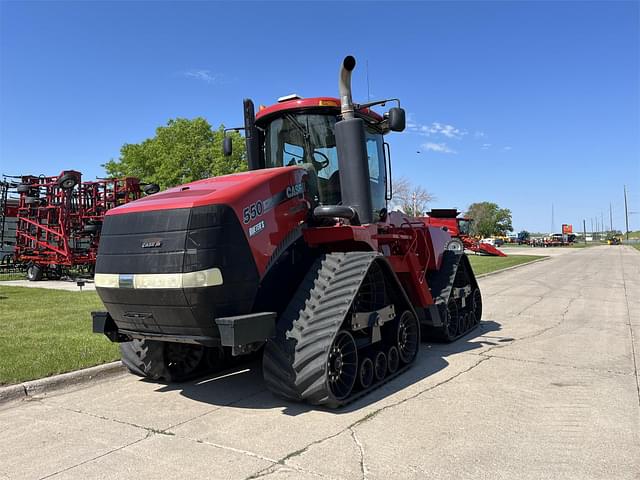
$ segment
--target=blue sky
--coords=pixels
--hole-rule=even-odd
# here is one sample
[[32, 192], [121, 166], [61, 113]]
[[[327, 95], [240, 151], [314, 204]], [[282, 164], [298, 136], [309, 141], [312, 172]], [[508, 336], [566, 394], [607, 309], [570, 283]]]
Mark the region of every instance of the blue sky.
[[438, 198], [431, 206], [466, 208], [471, 202], [488, 200], [512, 210], [515, 230], [550, 231], [553, 202], [556, 231], [563, 222], [577, 224], [603, 214], [608, 225], [609, 203], [613, 206], [613, 227], [623, 229], [623, 183], [628, 185], [632, 229], [640, 229], [640, 11], [638, 2], [342, 2], [231, 3], [179, 2], [0, 2], [0, 173], [56, 174], [63, 169], [80, 169], [87, 179], [104, 174], [100, 164], [118, 156], [120, 146], [153, 136], [155, 128], [170, 118], [204, 116], [213, 124], [242, 125], [241, 98], [251, 97], [259, 104], [272, 104], [278, 96], [294, 92], [304, 96], [337, 95], [337, 68], [344, 54], [354, 54], [359, 63], [354, 76], [354, 98], [365, 101], [367, 93], [365, 66], [368, 62], [371, 98], [400, 97], [411, 124], [405, 133], [390, 135], [395, 172], [421, 184]]

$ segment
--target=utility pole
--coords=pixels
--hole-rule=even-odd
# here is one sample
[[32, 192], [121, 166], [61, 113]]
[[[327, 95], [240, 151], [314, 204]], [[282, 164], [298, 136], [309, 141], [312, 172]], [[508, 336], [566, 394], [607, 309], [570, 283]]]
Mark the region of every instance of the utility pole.
[[593, 237], [594, 231], [594, 226], [593, 217], [590, 218], [591, 224], [591, 231]]
[[585, 246], [587, 242], [586, 235], [586, 221], [587, 220], [583, 219], [583, 235]]
[[613, 232], [612, 217], [612, 207], [611, 202], [609, 206], [610, 214], [610, 231]]
[[627, 242], [629, 239], [629, 234], [628, 215], [627, 200], [626, 185], [624, 185], [624, 195], [625, 215], [625, 220], [626, 238]]
[[603, 217], [604, 219], [603, 215], [603, 211], [601, 211], [601, 229], [604, 234], [605, 230], [604, 223]]

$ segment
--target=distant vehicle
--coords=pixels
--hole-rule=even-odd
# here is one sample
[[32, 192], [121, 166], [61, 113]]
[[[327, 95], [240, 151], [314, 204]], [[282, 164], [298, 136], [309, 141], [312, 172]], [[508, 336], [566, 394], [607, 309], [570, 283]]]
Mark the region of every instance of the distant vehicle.
[[498, 246], [496, 242], [496, 239], [492, 238], [483, 238], [485, 239], [481, 239], [480, 242], [482, 244], [486, 244], [496, 247], [494, 246]]

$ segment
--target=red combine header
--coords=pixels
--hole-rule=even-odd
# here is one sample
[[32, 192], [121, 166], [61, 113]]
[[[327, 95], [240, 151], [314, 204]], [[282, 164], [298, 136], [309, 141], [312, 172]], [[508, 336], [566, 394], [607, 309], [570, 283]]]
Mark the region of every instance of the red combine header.
[[41, 280], [45, 274], [50, 279], [60, 279], [65, 269], [72, 267], [82, 267], [91, 272], [95, 264], [103, 217], [108, 210], [140, 198], [144, 192], [150, 194], [158, 191], [157, 185], [140, 183], [139, 179], [132, 177], [117, 179], [101, 179], [83, 182], [81, 172], [68, 169], [57, 176], [34, 176], [30, 175], [14, 177], [20, 181], [9, 184], [19, 196], [16, 207], [8, 208], [11, 198], [4, 194], [3, 204], [7, 205], [3, 216], [4, 222], [9, 215], [15, 215], [16, 225], [14, 255], [15, 263], [27, 266], [27, 279], [34, 281]]
[[421, 218], [426, 224], [446, 229], [453, 238], [448, 243], [447, 248], [454, 251], [461, 252], [465, 249], [478, 253], [495, 256], [501, 256], [506, 257], [507, 255], [490, 244], [482, 243], [470, 235], [470, 228], [472, 219], [465, 217], [457, 217], [461, 213], [455, 209], [433, 209], [426, 214], [429, 216]]

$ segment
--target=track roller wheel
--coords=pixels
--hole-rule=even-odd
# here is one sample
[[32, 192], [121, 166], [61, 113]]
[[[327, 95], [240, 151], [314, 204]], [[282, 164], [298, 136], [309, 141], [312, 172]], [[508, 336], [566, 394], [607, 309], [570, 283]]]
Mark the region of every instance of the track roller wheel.
[[174, 381], [178, 382], [189, 378], [198, 368], [204, 356], [205, 350], [204, 346], [170, 342], [167, 342], [165, 346], [165, 359], [166, 367], [170, 376], [170, 381]]
[[381, 351], [376, 354], [375, 358], [374, 369], [375, 377], [377, 381], [381, 381], [386, 376], [387, 370], [387, 358], [384, 352]]
[[460, 335], [464, 334], [471, 328], [469, 312], [463, 312], [461, 315], [460, 325], [461, 325], [459, 333]]
[[360, 386], [364, 389], [368, 388], [372, 385], [374, 377], [374, 367], [373, 363], [371, 359], [366, 356], [362, 361], [360, 366], [359, 371], [358, 377]]
[[407, 310], [401, 315], [398, 326], [397, 337], [397, 344], [400, 360], [406, 364], [413, 361], [418, 352], [420, 340], [420, 329], [418, 321], [414, 314], [410, 311]]
[[480, 323], [482, 315], [482, 300], [481, 293], [479, 288], [475, 288], [472, 294], [472, 306], [473, 312], [475, 316], [475, 323]]
[[337, 334], [329, 353], [327, 364], [327, 374], [330, 391], [337, 400], [342, 400], [350, 395], [355, 383], [357, 375], [358, 356], [356, 343], [352, 335], [347, 330], [341, 330]]
[[387, 365], [388, 369], [391, 374], [395, 373], [398, 369], [400, 364], [400, 358], [397, 346], [391, 346], [387, 353]]
[[457, 336], [460, 330], [460, 324], [461, 318], [457, 303], [452, 297], [447, 304], [447, 319], [444, 332], [445, 340], [449, 341], [453, 341]]
[[475, 314], [473, 311], [468, 312], [469, 329], [473, 329], [479, 323]]

